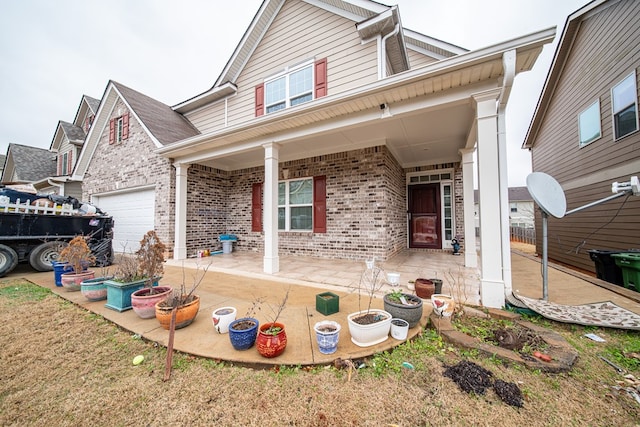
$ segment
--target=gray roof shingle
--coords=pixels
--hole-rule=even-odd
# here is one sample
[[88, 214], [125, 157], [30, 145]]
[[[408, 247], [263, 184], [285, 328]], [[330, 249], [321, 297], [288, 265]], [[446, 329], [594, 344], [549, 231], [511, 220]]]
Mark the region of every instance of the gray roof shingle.
[[71, 123], [60, 121], [61, 126], [63, 131], [70, 142], [78, 144], [82, 144], [86, 136], [85, 132], [82, 128]]
[[111, 81], [140, 119], [154, 136], [163, 146], [199, 134], [195, 127], [185, 118], [180, 114], [171, 109], [169, 106], [114, 81]]
[[31, 182], [40, 180], [56, 174], [56, 154], [46, 149], [11, 143], [8, 149], [8, 155], [12, 157], [16, 175], [19, 181], [26, 181]]

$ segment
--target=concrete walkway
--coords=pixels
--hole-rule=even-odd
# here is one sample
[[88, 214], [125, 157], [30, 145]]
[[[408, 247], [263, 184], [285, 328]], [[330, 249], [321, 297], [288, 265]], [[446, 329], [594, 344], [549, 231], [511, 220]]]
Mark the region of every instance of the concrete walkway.
[[[191, 285], [196, 263], [212, 262], [197, 292], [202, 299], [198, 316], [190, 326], [176, 331], [174, 349], [199, 356], [249, 365], [310, 365], [331, 363], [338, 357], [345, 359], [357, 359], [393, 348], [402, 342], [389, 337], [384, 343], [362, 349], [351, 342], [346, 319], [347, 314], [358, 310], [358, 294], [351, 288], [365, 268], [362, 262], [339, 260], [323, 260], [301, 257], [281, 257], [281, 272], [273, 276], [261, 273], [262, 263], [259, 254], [233, 253], [197, 260], [189, 260], [183, 264], [169, 261], [160, 284], [179, 287], [183, 280], [183, 271], [187, 285]], [[286, 325], [288, 344], [284, 353], [277, 358], [269, 359], [261, 357], [255, 347], [245, 351], [237, 351], [231, 346], [228, 335], [215, 333], [211, 319], [212, 310], [225, 306], [235, 306], [238, 311], [238, 317], [242, 317], [255, 299], [264, 298], [265, 303], [255, 317], [262, 322], [269, 322], [269, 305], [276, 305], [284, 296], [290, 288], [289, 301], [279, 320]], [[445, 282], [443, 293], [466, 295], [467, 303], [478, 304], [478, 271], [462, 267], [462, 257], [455, 257], [448, 253], [416, 252], [407, 251], [384, 264], [385, 270], [401, 272], [400, 285], [406, 289], [408, 281], [420, 277], [441, 277]], [[552, 265], [549, 272], [549, 300], [561, 304], [582, 304], [590, 302], [611, 301], [640, 315], [640, 294], [609, 283]], [[27, 266], [20, 266], [8, 277], [23, 277], [37, 284], [51, 289], [60, 296], [104, 317], [125, 329], [166, 347], [169, 333], [160, 327], [156, 319], [141, 319], [131, 310], [122, 313], [106, 308], [103, 301], [89, 302], [78, 292], [70, 292], [55, 286], [53, 272], [35, 273]], [[539, 258], [513, 251], [512, 261], [513, 289], [528, 297], [539, 298], [543, 295]], [[323, 319], [336, 320], [342, 327], [337, 353], [323, 356], [318, 350], [313, 329], [315, 323]], [[315, 310], [315, 295], [326, 291], [332, 291], [340, 296], [340, 312], [326, 317]], [[430, 302], [425, 300], [423, 316], [419, 325], [409, 331], [409, 339], [419, 333], [426, 325], [432, 310]], [[375, 308], [383, 308], [381, 295], [386, 289], [372, 302]]]

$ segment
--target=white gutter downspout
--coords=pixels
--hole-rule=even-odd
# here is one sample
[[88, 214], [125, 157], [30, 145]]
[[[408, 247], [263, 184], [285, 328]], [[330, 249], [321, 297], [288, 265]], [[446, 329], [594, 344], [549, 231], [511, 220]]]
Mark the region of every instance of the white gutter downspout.
[[400, 27], [398, 22], [395, 26], [393, 31], [386, 35], [381, 38], [378, 38], [379, 44], [379, 48], [378, 50], [380, 54], [379, 60], [378, 75], [378, 81], [386, 77], [386, 52], [385, 43], [387, 39], [393, 36], [398, 34]]
[[505, 295], [512, 295], [512, 284], [510, 246], [510, 231], [508, 189], [507, 154], [506, 127], [505, 116], [507, 104], [512, 88], [515, 76], [516, 52], [514, 49], [503, 53], [503, 66], [504, 74], [502, 87], [498, 102], [498, 160], [500, 187], [500, 204], [502, 235], [502, 255], [503, 277], [505, 288]]
[[47, 183], [53, 187], [57, 187], [60, 189], [61, 193], [57, 193], [60, 195], [64, 195], [64, 184], [57, 184], [53, 182], [52, 182], [50, 178], [47, 178]]

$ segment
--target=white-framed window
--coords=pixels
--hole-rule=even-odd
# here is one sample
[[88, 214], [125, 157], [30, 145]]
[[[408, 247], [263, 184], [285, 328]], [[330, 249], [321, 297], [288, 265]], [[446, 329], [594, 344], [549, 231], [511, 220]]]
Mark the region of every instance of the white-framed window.
[[123, 117], [120, 117], [116, 119], [116, 133], [115, 138], [116, 136], [115, 142], [118, 143], [122, 142], [123, 138], [124, 121]]
[[518, 205], [519, 204], [512, 202], [510, 204], [510, 212], [514, 213], [518, 212]]
[[278, 230], [283, 231], [313, 231], [313, 178], [306, 178], [283, 181], [278, 182]]
[[612, 107], [614, 134], [614, 140], [619, 139], [638, 130], [638, 115], [636, 79], [635, 70], [619, 83], [611, 89]]
[[601, 137], [601, 124], [600, 101], [598, 99], [586, 109], [579, 114], [579, 146], [581, 147], [587, 145]]
[[267, 114], [306, 102], [311, 101], [313, 97], [314, 78], [313, 73], [313, 63], [311, 62], [289, 69], [270, 79], [265, 81], [265, 109]]
[[68, 168], [68, 162], [69, 154], [68, 152], [64, 152], [66, 153], [62, 154], [61, 167], [61, 175], [66, 175], [69, 173]]

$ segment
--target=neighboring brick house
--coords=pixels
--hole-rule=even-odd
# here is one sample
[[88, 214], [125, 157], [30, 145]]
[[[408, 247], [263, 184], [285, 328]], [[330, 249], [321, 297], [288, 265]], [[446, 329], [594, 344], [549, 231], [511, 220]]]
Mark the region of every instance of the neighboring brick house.
[[12, 143], [8, 146], [0, 183], [5, 184], [11, 183], [16, 184], [30, 184], [35, 181], [38, 181], [55, 174], [56, 166], [56, 158], [55, 154], [45, 149]]
[[[591, 2], [568, 17], [547, 79], [523, 146], [531, 151], [533, 172], [546, 172], [559, 182], [566, 196], [568, 211], [599, 200], [611, 195], [613, 181], [628, 182], [633, 175], [640, 176], [640, 140], [638, 106], [640, 78], [640, 2], [633, 0], [601, 0]], [[548, 258], [585, 270], [595, 272], [595, 266], [588, 253], [589, 249], [622, 250], [640, 247], [640, 197], [630, 196], [594, 206], [560, 219], [548, 217]], [[536, 209], [536, 225], [539, 236], [542, 225], [540, 214]], [[542, 241], [538, 240], [538, 252], [541, 253]]]
[[83, 200], [90, 201], [115, 218], [114, 251], [137, 251], [139, 242], [148, 230], [155, 229], [162, 240], [170, 244], [173, 240], [174, 218], [175, 174], [170, 160], [154, 153], [161, 146], [198, 134], [197, 130], [183, 117], [164, 104], [114, 81], [110, 81], [107, 85], [99, 107], [85, 141], [72, 178], [82, 182]]
[[[451, 239], [457, 234], [468, 248], [465, 252], [465, 265], [476, 266], [473, 214], [473, 152], [478, 148], [481, 228], [481, 290], [483, 305], [503, 307], [505, 291], [511, 291], [507, 183], [500, 171], [506, 169], [504, 115], [514, 76], [532, 67], [544, 45], [553, 39], [553, 28], [472, 52], [402, 27], [399, 9], [371, 1], [347, 2], [323, 0], [265, 0], [212, 89], [172, 107], [199, 130], [163, 145], [146, 143], [141, 150], [153, 159], [153, 168], [138, 160], [140, 150], [125, 160], [144, 168], [136, 174], [116, 172], [126, 158], [114, 155], [103, 134], [91, 167], [85, 170], [85, 194], [114, 193], [122, 186], [144, 187], [160, 179], [163, 201], [156, 200], [156, 221], [169, 221], [159, 210], [175, 206], [175, 232], [160, 228], [178, 259], [194, 256], [199, 249], [217, 247], [220, 233], [238, 234], [237, 250], [262, 252], [265, 273], [279, 271], [279, 254], [358, 259], [371, 258], [386, 259], [406, 248], [441, 250], [450, 247]], [[171, 164], [175, 167], [175, 192], [164, 193], [174, 185]], [[164, 157], [164, 162], [156, 160], [155, 153]], [[122, 115], [129, 107], [122, 105]]]

